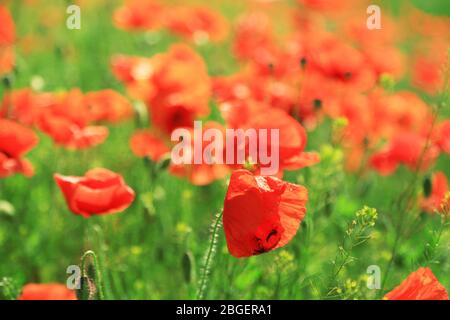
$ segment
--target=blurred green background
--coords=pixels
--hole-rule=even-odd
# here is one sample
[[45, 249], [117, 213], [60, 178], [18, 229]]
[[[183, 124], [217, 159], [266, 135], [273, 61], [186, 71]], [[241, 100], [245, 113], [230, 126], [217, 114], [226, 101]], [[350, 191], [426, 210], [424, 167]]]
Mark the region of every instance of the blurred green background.
[[[203, 255], [208, 247], [209, 229], [215, 215], [222, 207], [227, 181], [217, 182], [205, 187], [196, 187], [165, 172], [159, 172], [156, 180], [151, 177], [148, 163], [132, 155], [127, 141], [135, 129], [135, 123], [131, 121], [110, 127], [110, 136], [103, 145], [87, 151], [75, 152], [55, 147], [48, 137], [40, 134], [40, 144], [28, 155], [37, 170], [31, 180], [19, 175], [0, 181], [0, 199], [13, 204], [13, 210], [0, 209], [0, 278], [8, 277], [19, 291], [24, 283], [66, 282], [66, 267], [79, 263], [85, 250], [93, 250], [98, 254], [108, 299], [195, 299]], [[412, 180], [412, 173], [403, 167], [390, 177], [380, 177], [375, 172], [360, 177], [346, 174], [342, 169], [342, 152], [328, 141], [332, 122], [327, 121], [309, 135], [308, 150], [320, 150], [323, 161], [317, 166], [286, 174], [286, 180], [303, 184], [309, 189], [308, 213], [301, 229], [290, 244], [279, 250], [247, 259], [237, 259], [228, 254], [223, 232], [219, 234], [217, 252], [212, 269], [206, 297], [213, 299], [314, 299], [322, 297], [332, 268], [331, 262], [339, 251], [347, 225], [354, 217], [356, 211], [366, 205], [377, 209], [379, 218], [370, 240], [352, 252], [355, 260], [340, 273], [338, 284], [345, 293], [340, 298], [380, 298], [380, 292], [366, 288], [367, 266], [378, 265], [384, 271], [390, 259], [398, 214], [396, 204], [400, 193], [412, 184], [417, 192], [422, 188], [422, 179]], [[105, 1], [101, 7], [82, 5], [82, 30], [67, 30], [65, 9], [71, 1], [41, 1], [42, 6], [24, 5], [21, 0], [10, 3], [21, 45], [17, 49], [18, 66], [13, 81], [13, 88], [29, 87], [34, 82], [44, 80], [44, 91], [56, 91], [79, 87], [83, 92], [111, 88], [125, 94], [124, 88], [110, 73], [110, 56], [119, 53], [149, 56], [163, 51], [180, 39], [164, 31], [156, 33], [128, 33], [113, 27], [111, 13], [122, 1]], [[123, 174], [126, 181], [137, 193], [136, 202], [123, 213], [84, 219], [69, 212], [52, 178], [54, 172], [79, 176], [92, 167], [104, 167]], [[446, 230], [431, 262], [426, 254], [440, 227], [440, 217], [420, 213], [411, 234], [406, 234], [398, 249], [384, 289], [391, 289], [421, 265], [429, 265], [438, 279], [446, 288], [450, 289], [450, 235]], [[195, 48], [206, 61], [210, 75], [232, 74], [239, 66], [230, 53], [231, 41], [220, 44], [207, 44]], [[414, 1], [429, 12], [449, 14], [448, 1]], [[229, 18], [234, 18], [242, 6], [231, 1], [221, 5], [222, 13]], [[450, 176], [449, 156], [442, 156], [435, 167]], [[217, 119], [218, 114], [216, 110], [211, 117]]]

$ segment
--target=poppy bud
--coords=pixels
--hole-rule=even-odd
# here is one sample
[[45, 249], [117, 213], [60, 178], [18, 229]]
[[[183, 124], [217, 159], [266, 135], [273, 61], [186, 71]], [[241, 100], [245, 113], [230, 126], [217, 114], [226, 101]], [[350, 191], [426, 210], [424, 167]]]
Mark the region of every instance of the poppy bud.
[[195, 270], [195, 260], [193, 255], [191, 251], [187, 251], [183, 254], [182, 261], [182, 265], [183, 275], [185, 282], [189, 284], [195, 282], [196, 275]]
[[431, 179], [430, 176], [426, 176], [424, 179], [423, 184], [423, 188], [424, 196], [427, 198], [431, 195], [432, 187]]
[[10, 74], [8, 75], [7, 75], [3, 77], [2, 78], [2, 83], [4, 87], [6, 90], [10, 90], [12, 87], [13, 80], [13, 76]]
[[313, 101], [313, 105], [315, 110], [318, 110], [322, 108], [322, 101], [319, 99], [314, 99]]
[[[93, 251], [89, 250], [90, 251], [85, 252], [81, 259], [81, 264], [82, 276], [80, 280], [80, 289], [76, 290], [77, 297], [81, 300], [104, 300], [104, 295], [102, 281], [100, 270], [97, 257]], [[88, 261], [88, 257], [92, 258]]]
[[307, 59], [304, 57], [302, 57], [300, 61], [300, 66], [304, 69], [306, 67], [307, 63]]

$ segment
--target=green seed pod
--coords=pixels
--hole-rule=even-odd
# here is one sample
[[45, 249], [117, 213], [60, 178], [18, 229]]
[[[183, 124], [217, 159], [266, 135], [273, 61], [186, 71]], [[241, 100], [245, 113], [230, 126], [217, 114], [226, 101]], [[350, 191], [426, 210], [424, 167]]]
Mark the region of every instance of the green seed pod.
[[171, 160], [170, 153], [167, 153], [159, 162], [158, 160], [157, 167], [157, 171], [162, 171], [166, 170], [169, 166], [171, 162]]
[[79, 289], [76, 289], [75, 292], [78, 300], [90, 300], [91, 292], [90, 293], [92, 285], [89, 283], [93, 282], [86, 276], [82, 276], [80, 279], [80, 285]]
[[425, 197], [429, 197], [431, 194], [432, 188], [432, 184], [431, 179], [429, 175], [428, 175], [424, 178], [423, 183], [423, 190]]
[[195, 272], [195, 260], [193, 254], [189, 251], [188, 251], [183, 254], [182, 260], [182, 264], [183, 276], [186, 283], [191, 283], [195, 282], [196, 275]]
[[301, 57], [300, 64], [300, 65], [302, 69], [306, 67], [307, 63], [307, 59], [304, 57], [302, 59]]
[[318, 110], [322, 108], [322, 101], [319, 99], [314, 99], [313, 101], [313, 105], [315, 110]]
[[2, 78], [3, 87], [7, 90], [10, 90], [12, 88], [13, 80], [14, 82], [13, 74], [10, 74], [3, 77]]

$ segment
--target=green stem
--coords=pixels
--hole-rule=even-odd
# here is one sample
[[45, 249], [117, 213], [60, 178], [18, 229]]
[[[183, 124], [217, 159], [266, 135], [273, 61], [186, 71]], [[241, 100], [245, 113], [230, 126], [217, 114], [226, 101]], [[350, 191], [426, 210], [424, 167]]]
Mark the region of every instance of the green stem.
[[223, 214], [223, 209], [217, 216], [213, 223], [213, 226], [210, 241], [209, 247], [205, 257], [204, 264], [199, 284], [197, 295], [197, 299], [200, 300], [204, 298], [206, 291], [207, 287], [207, 283], [209, 278], [212, 261], [214, 257], [215, 250], [217, 246], [218, 231], [221, 225], [221, 221]]
[[445, 72], [446, 77], [444, 83], [442, 92], [439, 99], [443, 101], [438, 101], [437, 106], [433, 111], [431, 126], [427, 134], [425, 145], [421, 153], [420, 157], [413, 174], [411, 181], [401, 195], [400, 195], [397, 208], [399, 213], [399, 218], [396, 225], [396, 234], [393, 247], [392, 246], [391, 256], [386, 267], [386, 269], [380, 292], [380, 296], [383, 293], [388, 280], [388, 277], [394, 261], [396, 257], [401, 238], [406, 225], [405, 219], [405, 215], [407, 211], [407, 207], [414, 196], [414, 188], [418, 178], [424, 159], [426, 153], [430, 147], [432, 135], [437, 122], [440, 111], [448, 97], [448, 85], [449, 81], [447, 72]]

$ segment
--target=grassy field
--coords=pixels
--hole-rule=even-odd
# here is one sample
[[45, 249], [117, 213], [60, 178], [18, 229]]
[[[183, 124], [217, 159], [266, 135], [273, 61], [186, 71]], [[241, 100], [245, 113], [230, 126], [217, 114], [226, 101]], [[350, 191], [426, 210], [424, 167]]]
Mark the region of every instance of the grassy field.
[[[203, 259], [210, 245], [211, 226], [217, 213], [221, 211], [228, 184], [227, 178], [205, 186], [196, 186], [163, 170], [152, 172], [154, 164], [133, 155], [128, 142], [138, 123], [135, 118], [125, 122], [109, 126], [110, 135], [104, 144], [86, 150], [74, 151], [56, 146], [48, 136], [38, 130], [39, 144], [27, 157], [34, 165], [36, 172], [32, 178], [16, 175], [0, 180], [0, 279], [2, 286], [17, 294], [26, 283], [65, 283], [68, 276], [66, 270], [69, 265], [77, 265], [85, 251], [92, 250], [97, 254], [106, 299], [195, 299], [203, 273]], [[308, 135], [308, 150], [319, 151], [321, 162], [311, 167], [285, 173], [283, 180], [304, 185], [308, 190], [307, 215], [294, 239], [285, 247], [264, 254], [239, 260], [229, 254], [222, 228], [218, 232], [204, 296], [210, 299], [379, 299], [421, 266], [428, 266], [442, 285], [450, 290], [450, 234], [439, 216], [420, 212], [418, 208], [407, 207], [405, 198], [420, 196], [425, 178], [435, 171], [442, 171], [450, 178], [450, 163], [448, 155], [442, 154], [433, 166], [424, 171], [415, 172], [402, 166], [392, 175], [385, 177], [372, 170], [361, 174], [344, 171], [344, 150], [331, 140], [336, 120], [326, 119]], [[26, 1], [11, 1], [8, 5], [15, 21], [18, 40], [16, 47], [17, 70], [10, 78], [13, 90], [33, 86], [43, 81], [43, 90], [53, 92], [78, 87], [84, 92], [111, 88], [126, 95], [125, 87], [111, 74], [110, 59], [116, 53], [149, 57], [167, 50], [171, 44], [183, 41], [166, 31], [155, 33], [134, 33], [121, 30], [114, 26], [110, 16], [122, 1], [81, 1], [81, 30], [68, 30], [65, 25], [67, 1], [57, 0], [25, 5]], [[52, 174], [81, 175], [93, 167], [103, 167], [122, 174], [126, 182], [136, 193], [136, 199], [128, 209], [121, 213], [85, 219], [70, 212]], [[225, 42], [193, 46], [206, 62], [210, 76], [234, 74], [241, 66], [231, 54], [232, 41], [228, 38]], [[377, 209], [378, 217], [375, 226], [368, 226], [363, 233], [371, 236], [365, 243], [349, 248], [345, 233], [358, 211], [365, 206]], [[371, 290], [366, 287], [367, 268], [372, 265], [380, 266], [382, 273], [382, 290]], [[228, 19], [233, 19], [247, 6], [229, 1], [212, 1]], [[407, 79], [398, 82], [395, 90], [408, 89], [417, 91], [431, 106], [443, 97], [430, 96], [411, 88]], [[209, 118], [222, 122], [216, 103], [211, 101], [212, 112]], [[445, 120], [450, 115], [448, 101], [438, 117]], [[435, 8], [449, 9], [448, 3], [435, 1]], [[10, 89], [2, 87], [0, 97]], [[15, 295], [3, 292], [4, 299]]]

